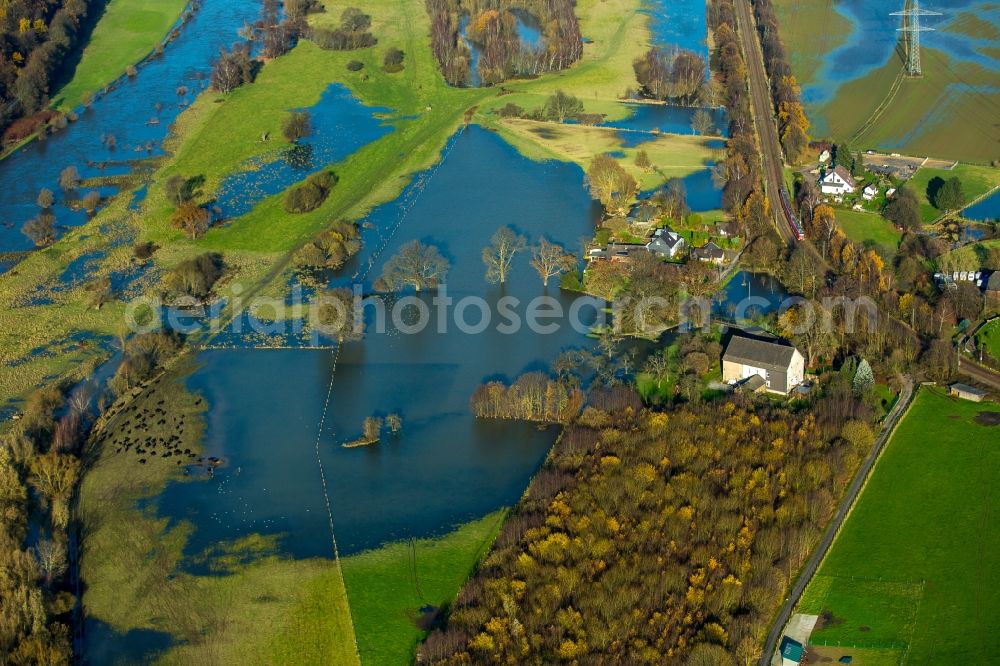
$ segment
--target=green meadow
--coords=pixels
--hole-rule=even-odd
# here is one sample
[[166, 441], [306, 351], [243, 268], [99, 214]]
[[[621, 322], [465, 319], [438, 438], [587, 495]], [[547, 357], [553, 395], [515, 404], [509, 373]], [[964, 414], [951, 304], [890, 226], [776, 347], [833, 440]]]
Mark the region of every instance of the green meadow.
[[875, 247], [888, 254], [894, 254], [900, 242], [901, 234], [888, 220], [877, 214], [865, 211], [837, 208], [835, 211], [838, 224], [847, 236], [852, 240], [863, 245]]
[[97, 93], [125, 73], [127, 67], [138, 63], [153, 51], [177, 22], [189, 0], [110, 0], [94, 30], [71, 80], [53, 97], [52, 106], [62, 110], [70, 110], [79, 105], [84, 95]]
[[998, 403], [972, 403], [948, 397], [942, 388], [922, 388], [892, 437], [853, 510], [800, 604], [800, 612], [826, 615], [810, 640], [819, 643], [905, 651], [907, 664], [992, 663], [1000, 644], [990, 619], [1000, 612], [1000, 575], [991, 558], [1000, 548], [1000, 528], [992, 517], [996, 512], [995, 482], [1000, 465], [1000, 426], [977, 423], [979, 413], [1000, 411]]

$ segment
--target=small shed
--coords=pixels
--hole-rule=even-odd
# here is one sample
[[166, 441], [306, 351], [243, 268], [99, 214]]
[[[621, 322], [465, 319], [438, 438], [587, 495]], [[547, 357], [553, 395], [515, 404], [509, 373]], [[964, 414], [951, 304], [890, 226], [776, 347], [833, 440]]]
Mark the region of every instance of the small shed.
[[975, 402], [982, 402], [986, 395], [986, 391], [961, 383], [955, 383], [950, 386], [950, 395], [959, 398]]
[[787, 636], [784, 636], [780, 645], [781, 662], [781, 666], [799, 666], [804, 654], [804, 646], [799, 642]]

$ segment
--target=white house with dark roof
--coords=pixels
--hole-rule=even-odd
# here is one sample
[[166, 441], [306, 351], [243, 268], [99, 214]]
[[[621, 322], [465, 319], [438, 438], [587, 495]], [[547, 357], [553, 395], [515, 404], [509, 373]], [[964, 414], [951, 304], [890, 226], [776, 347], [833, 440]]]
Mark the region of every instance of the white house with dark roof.
[[684, 248], [686, 244], [684, 238], [670, 227], [668, 226], [655, 231], [653, 236], [646, 246], [648, 251], [662, 258], [676, 258]]
[[851, 174], [841, 165], [838, 165], [825, 173], [820, 180], [820, 184], [822, 193], [841, 196], [852, 193], [856, 190], [857, 186]]
[[778, 341], [766, 341], [748, 337], [734, 336], [727, 347], [722, 360], [723, 380], [731, 384], [738, 384], [755, 376], [763, 378], [766, 391], [786, 395], [804, 380], [804, 357], [796, 348]]
[[870, 201], [874, 199], [878, 194], [879, 191], [877, 186], [874, 184], [868, 184], [864, 189], [862, 195], [865, 200]]

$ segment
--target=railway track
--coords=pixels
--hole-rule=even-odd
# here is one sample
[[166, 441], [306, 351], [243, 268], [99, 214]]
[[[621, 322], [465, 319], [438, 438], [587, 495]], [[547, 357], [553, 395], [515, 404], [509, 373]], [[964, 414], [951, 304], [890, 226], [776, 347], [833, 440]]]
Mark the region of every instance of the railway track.
[[765, 69], [762, 50], [756, 29], [756, 24], [751, 11], [749, 0], [737, 0], [735, 4], [738, 33], [747, 66], [751, 103], [760, 151], [765, 182], [765, 191], [772, 205], [775, 226], [782, 240], [788, 245], [792, 245], [801, 238], [798, 223], [788, 205], [782, 205], [782, 197], [785, 190], [782, 152], [774, 113], [769, 80]]

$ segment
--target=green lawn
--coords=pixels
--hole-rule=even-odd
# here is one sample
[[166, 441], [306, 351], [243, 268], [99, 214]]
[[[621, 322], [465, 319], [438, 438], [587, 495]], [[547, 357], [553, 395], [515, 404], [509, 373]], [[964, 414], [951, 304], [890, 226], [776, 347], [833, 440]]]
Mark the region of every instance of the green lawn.
[[342, 565], [362, 663], [371, 666], [411, 663], [417, 645], [426, 632], [418, 626], [422, 608], [430, 606], [437, 608], [452, 604], [460, 589], [478, 562], [492, 544], [506, 515], [504, 509], [467, 524], [438, 539], [426, 539], [390, 544], [378, 549], [343, 558]]
[[941, 216], [942, 212], [932, 205], [928, 197], [928, 186], [933, 178], [940, 178], [944, 180], [954, 177], [958, 177], [962, 183], [967, 202], [971, 201], [995, 188], [1000, 185], [1000, 169], [983, 166], [960, 164], [951, 170], [920, 168], [909, 182], [907, 186], [912, 188], [920, 200], [922, 219], [924, 223], [929, 223]]
[[902, 235], [888, 220], [877, 214], [864, 211], [837, 208], [835, 212], [838, 224], [847, 236], [852, 240], [863, 245], [870, 245], [881, 249], [888, 253], [895, 253]]
[[983, 347], [990, 356], [994, 359], [1000, 360], [1000, 320], [995, 320], [981, 329], [976, 336], [977, 344]]
[[127, 67], [139, 62], [155, 49], [176, 23], [189, 0], [110, 0], [85, 49], [72, 79], [53, 97], [53, 106], [67, 111], [80, 104], [83, 93], [97, 93], [124, 73]]
[[984, 259], [990, 251], [1000, 247], [1000, 239], [992, 239], [974, 243], [952, 250], [936, 259], [938, 269], [946, 272], [975, 270], [979, 270], [984, 264]]
[[805, 613], [832, 613], [832, 620], [814, 632], [813, 640], [867, 646], [909, 644], [907, 664], [993, 663], [1000, 646], [1000, 635], [993, 631], [993, 619], [1000, 610], [1000, 572], [991, 560], [1000, 549], [1000, 526], [994, 518], [996, 511], [995, 481], [1000, 470], [1000, 426], [981, 426], [973, 420], [979, 412], [1000, 410], [996, 403], [972, 403], [950, 398], [941, 389], [923, 388], [886, 448], [858, 502], [799, 606]]

